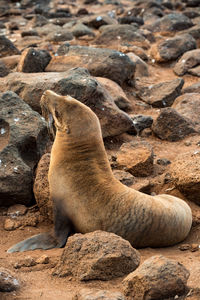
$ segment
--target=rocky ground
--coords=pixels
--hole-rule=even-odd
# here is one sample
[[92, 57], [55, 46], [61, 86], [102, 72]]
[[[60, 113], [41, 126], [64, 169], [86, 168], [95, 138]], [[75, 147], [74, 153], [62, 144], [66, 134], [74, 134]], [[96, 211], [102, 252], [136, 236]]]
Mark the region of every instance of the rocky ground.
[[[200, 299], [200, 249], [200, 147], [200, 48], [200, 0], [169, 1], [161, 0], [146, 1], [142, 0], [48, 0], [22, 1], [0, 0], [0, 7], [0, 221], [0, 299], [54, 299], [85, 300], [108, 299], [112, 300], [135, 299], [183, 299], [196, 300]], [[148, 194], [168, 193], [184, 199], [192, 208], [193, 224], [191, 232], [184, 242], [176, 246], [160, 249], [134, 249], [125, 241], [114, 235], [102, 232], [91, 233], [85, 236], [77, 235], [70, 238], [65, 249], [56, 249], [45, 251], [38, 250], [21, 253], [7, 254], [7, 249], [14, 244], [32, 235], [49, 229], [52, 225], [52, 205], [48, 200], [49, 195], [47, 175], [52, 143], [49, 137], [46, 123], [42, 117], [39, 102], [42, 94], [47, 88], [63, 95], [70, 95], [91, 107], [100, 119], [106, 149], [111, 166], [115, 175], [122, 183]], [[81, 243], [83, 251], [76, 255], [74, 251]]]

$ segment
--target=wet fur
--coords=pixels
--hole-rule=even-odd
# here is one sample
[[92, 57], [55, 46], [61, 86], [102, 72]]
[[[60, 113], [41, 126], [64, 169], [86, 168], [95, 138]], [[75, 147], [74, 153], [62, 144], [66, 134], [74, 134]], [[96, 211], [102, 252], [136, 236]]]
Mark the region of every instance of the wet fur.
[[[102, 138], [100, 124], [98, 118], [88, 107], [76, 100], [68, 96], [60, 96], [50, 91], [46, 91], [41, 100], [41, 104], [48, 117], [49, 113], [53, 115], [54, 122], [57, 129], [56, 133], [56, 137], [52, 148], [50, 166], [48, 175], [50, 188], [50, 194], [53, 201], [54, 209], [54, 231], [53, 236], [54, 242], [50, 242], [49, 248], [62, 246], [66, 241], [69, 234], [73, 231], [85, 233], [97, 230], [102, 230], [116, 233], [129, 241], [135, 247], [160, 247], [172, 245], [182, 241], [188, 234], [190, 230], [192, 222], [192, 217], [190, 208], [182, 199], [167, 195], [150, 196], [127, 187], [119, 182], [113, 175], [105, 150]], [[8, 252], [21, 251], [22, 247], [16, 245]], [[37, 245], [37, 236], [35, 236], [35, 244], [38, 248], [49, 249], [42, 246], [41, 240]], [[29, 246], [25, 239], [26, 249], [24, 250], [29, 250]]]

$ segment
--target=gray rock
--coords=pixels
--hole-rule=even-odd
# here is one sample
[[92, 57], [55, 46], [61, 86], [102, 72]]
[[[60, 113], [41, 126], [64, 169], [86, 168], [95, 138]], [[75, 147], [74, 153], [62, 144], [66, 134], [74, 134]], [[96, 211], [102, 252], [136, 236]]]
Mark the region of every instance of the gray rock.
[[127, 133], [135, 135], [140, 135], [143, 130], [147, 128], [151, 128], [151, 127], [153, 123], [153, 118], [151, 116], [141, 115], [131, 115], [131, 117], [133, 121], [134, 127]]
[[193, 126], [196, 131], [200, 133], [200, 121], [199, 117], [200, 113], [200, 94], [198, 93], [190, 93], [188, 94], [186, 93], [176, 99], [173, 105], [173, 107], [179, 114], [185, 118], [190, 122], [192, 122]]
[[0, 292], [11, 292], [16, 290], [19, 289], [20, 285], [19, 281], [9, 270], [2, 268], [0, 268]]
[[191, 20], [188, 17], [181, 13], [172, 13], [166, 15], [152, 23], [153, 24], [146, 25], [143, 27], [153, 32], [171, 32], [183, 30], [189, 28], [193, 26], [193, 24]]
[[48, 19], [45, 17], [39, 14], [36, 14], [31, 21], [31, 25], [33, 28], [37, 27], [41, 27], [49, 23]]
[[132, 84], [135, 70], [135, 65], [128, 56], [118, 51], [108, 49], [104, 49], [80, 46], [71, 46], [66, 43], [59, 47], [56, 56], [53, 57], [46, 69], [47, 72], [63, 72], [75, 67], [83, 67], [88, 69], [92, 76], [105, 77], [110, 79], [116, 82], [120, 85], [125, 83]]
[[3, 61], [0, 61], [0, 77], [4, 77], [7, 76], [10, 72], [10, 71], [7, 67]]
[[[79, 23], [75, 25], [70, 29], [72, 30], [70, 30], [73, 35], [73, 36], [78, 37], [84, 36], [87, 35], [92, 36], [94, 37], [95, 35], [93, 31], [87, 26], [81, 23]], [[64, 26], [63, 27], [64, 29]]]
[[163, 257], [165, 256], [157, 255], [145, 260], [143, 264], [135, 271], [128, 275], [123, 281], [124, 291], [126, 297], [127, 295], [127, 300], [146, 300], [163, 299], [167, 299], [171, 297], [179, 296], [185, 294], [188, 290], [187, 285], [187, 281], [189, 277], [190, 273], [183, 265], [176, 261]]
[[129, 242], [114, 234], [102, 231], [93, 231], [95, 232], [84, 234], [76, 234], [70, 237], [69, 238], [60, 260], [54, 270], [53, 275], [56, 275], [60, 277], [71, 276], [75, 277], [82, 281], [95, 280], [108, 280], [123, 276], [129, 273], [137, 268], [140, 262], [140, 255], [138, 251], [131, 246]]
[[114, 20], [116, 19], [110, 17], [107, 15], [94, 15], [96, 16], [91, 16], [85, 17], [82, 21], [84, 24], [88, 26], [93, 28], [98, 29], [102, 26], [105, 25], [117, 24], [117, 20]]
[[51, 60], [51, 56], [47, 50], [40, 50], [33, 48], [27, 48], [22, 52], [20, 60], [18, 64], [17, 71], [19, 72], [30, 73], [43, 72], [50, 61]]
[[131, 118], [124, 112], [117, 107], [112, 97], [106, 89], [99, 83], [97, 79], [89, 75], [88, 70], [80, 68], [74, 68], [65, 73], [35, 73], [30, 74], [16, 73], [9, 74], [2, 83], [0, 81], [0, 90], [11, 90], [15, 92], [36, 111], [41, 112], [40, 103], [40, 98], [45, 90], [50, 89], [63, 95], [70, 95], [89, 106], [96, 113], [100, 120], [102, 127], [102, 132], [104, 137], [109, 136], [117, 135], [131, 129], [133, 125]]
[[160, 139], [165, 140], [171, 141], [171, 142], [180, 140], [189, 135], [193, 133], [196, 133], [193, 123], [180, 114], [173, 108], [166, 108], [162, 109], [158, 117], [157, 118], [154, 122], [152, 128], [153, 131]]
[[94, 289], [90, 289], [84, 288], [86, 289], [82, 289], [71, 299], [74, 300], [125, 300], [125, 298], [120, 292], [116, 292], [105, 290]]
[[17, 203], [22, 204], [29, 205], [33, 199], [32, 184], [33, 186], [33, 175], [34, 169], [40, 157], [44, 152], [48, 138], [46, 124], [41, 118], [39, 114], [35, 112], [13, 92], [7, 92], [0, 95], [0, 138], [1, 142], [0, 153], [0, 206], [9, 206]]
[[195, 39], [189, 34], [183, 34], [181, 35], [176, 35], [175, 37], [166, 39], [165, 41], [162, 41], [157, 44], [153, 45], [151, 49], [151, 54], [154, 59], [158, 62], [165, 62], [177, 59], [180, 56], [184, 53], [197, 47]]
[[194, 50], [188, 51], [182, 55], [182, 56], [176, 64], [173, 69], [176, 75], [182, 76], [186, 73], [192, 68], [200, 64], [200, 49], [196, 49]]
[[0, 58], [7, 56], [15, 55], [16, 53], [16, 55], [20, 54], [20, 52], [11, 41], [4, 36], [2, 35], [0, 35]]
[[48, 34], [45, 39], [45, 40], [53, 42], [60, 42], [69, 41], [73, 40], [74, 37], [72, 33], [71, 32], [64, 29], [58, 29], [60, 30], [53, 31], [48, 33]]
[[138, 56], [131, 52], [127, 53], [127, 54], [131, 60], [135, 63], [136, 67], [135, 72], [135, 77], [149, 76], [148, 66], [147, 63], [146, 63]]
[[126, 24], [118, 25], [120, 24], [116, 25], [111, 25], [103, 26], [100, 28], [101, 33], [94, 41], [95, 44], [100, 45], [104, 45], [108, 46], [112, 43], [122, 44], [127, 43], [127, 44], [139, 46], [143, 48], [148, 49], [150, 46], [149, 42], [143, 35], [136, 31], [138, 30], [137, 26], [133, 25]]
[[138, 93], [138, 95], [142, 100], [151, 105], [154, 107], [158, 107], [159, 108], [171, 106], [176, 98], [181, 94], [181, 90], [183, 86], [184, 82], [184, 80], [180, 78], [178, 78], [173, 80], [152, 85], [148, 87], [141, 88]]

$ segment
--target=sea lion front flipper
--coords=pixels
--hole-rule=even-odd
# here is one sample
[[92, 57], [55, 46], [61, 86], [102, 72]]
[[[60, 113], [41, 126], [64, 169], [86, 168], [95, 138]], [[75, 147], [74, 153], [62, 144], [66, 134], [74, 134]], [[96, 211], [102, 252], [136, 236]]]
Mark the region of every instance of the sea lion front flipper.
[[18, 243], [12, 247], [7, 250], [8, 253], [19, 252], [28, 251], [26, 250], [44, 249], [44, 250], [53, 248], [57, 248], [61, 247], [56, 239], [49, 233], [43, 233], [41, 234], [35, 235], [25, 240]]

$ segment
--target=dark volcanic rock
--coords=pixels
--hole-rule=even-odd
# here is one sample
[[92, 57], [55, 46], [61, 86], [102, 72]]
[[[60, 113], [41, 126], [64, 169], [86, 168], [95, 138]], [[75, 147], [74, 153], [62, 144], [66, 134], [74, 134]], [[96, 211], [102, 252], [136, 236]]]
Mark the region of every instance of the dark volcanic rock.
[[40, 50], [33, 48], [28, 48], [24, 50], [22, 54], [17, 68], [18, 72], [30, 73], [43, 72], [50, 61], [51, 60], [51, 56], [48, 51], [44, 50]]
[[182, 55], [182, 56], [179, 60], [174, 67], [174, 71], [177, 75], [182, 76], [186, 73], [192, 68], [200, 64], [200, 49], [196, 49], [194, 50], [188, 51]]
[[107, 49], [94, 48], [90, 47], [76, 46], [71, 46], [67, 43], [59, 47], [57, 55], [53, 57], [46, 69], [47, 72], [63, 72], [75, 67], [84, 67], [88, 69], [92, 76], [105, 77], [117, 82], [117, 83], [121, 85], [125, 83], [132, 84], [133, 79], [135, 70], [135, 65], [130, 59], [127, 55], [118, 51]]
[[0, 89], [11, 90], [17, 93], [34, 109], [39, 112], [41, 112], [41, 110], [39, 102], [42, 95], [45, 90], [50, 89], [62, 95], [70, 95], [80, 101], [89, 106], [97, 115], [99, 117], [102, 128], [103, 137], [117, 135], [131, 129], [133, 125], [133, 122], [127, 114], [118, 108], [114, 101], [115, 101], [106, 89], [99, 83], [97, 79], [91, 76], [86, 69], [80, 68], [70, 69], [69, 72], [55, 73], [50, 72], [48, 73], [31, 73], [33, 74], [14, 73], [10, 74], [6, 77], [4, 82], [0, 83]]
[[0, 268], [0, 292], [11, 292], [17, 290], [20, 286], [19, 280], [8, 270], [3, 268]]
[[97, 29], [104, 25], [106, 25], [117, 24], [117, 20], [116, 20], [112, 18], [107, 15], [98, 15], [94, 16], [89, 16], [85, 18], [82, 20], [84, 24], [94, 28]]
[[14, 55], [16, 54], [20, 54], [20, 52], [11, 41], [4, 36], [2, 35], [0, 35], [0, 58], [2, 57]]
[[187, 283], [190, 273], [183, 265], [176, 261], [163, 257], [165, 256], [157, 255], [145, 260], [143, 264], [135, 271], [131, 273], [123, 280], [124, 290], [125, 296], [127, 296], [127, 300], [144, 300], [167, 299], [171, 297], [179, 296], [185, 294], [188, 290]]
[[151, 105], [154, 107], [158, 107], [159, 108], [171, 106], [176, 98], [181, 94], [181, 90], [183, 86], [184, 82], [184, 80], [180, 78], [178, 78], [171, 81], [163, 82], [147, 87], [141, 88], [138, 93], [138, 95], [142, 100]]
[[130, 131], [128, 131], [129, 134], [138, 135], [146, 128], [151, 128], [151, 127], [153, 123], [153, 118], [151, 116], [141, 115], [136, 115], [132, 116], [131, 114], [132, 121], [133, 119], [134, 128]]
[[155, 134], [161, 139], [171, 141], [176, 141], [180, 140], [189, 135], [193, 133], [196, 133], [195, 127], [194, 127], [193, 123], [180, 114], [173, 108], [165, 108], [163, 109], [162, 109], [160, 114], [156, 120], [154, 122], [152, 128]]
[[101, 32], [101, 33], [94, 41], [95, 44], [100, 45], [104, 45], [108, 46], [112, 43], [113, 44], [123, 44], [127, 43], [127, 44], [139, 46], [143, 48], [147, 49], [151, 46], [150, 45], [148, 41], [143, 35], [136, 31], [139, 29], [134, 25], [123, 24], [121, 25], [110, 25], [104, 26], [100, 28]]
[[168, 32], [179, 31], [192, 27], [193, 25], [192, 21], [186, 16], [184, 14], [178, 13], [173, 13], [166, 15], [149, 25], [146, 25], [143, 27], [153, 32]]
[[33, 171], [40, 157], [44, 152], [48, 138], [46, 124], [39, 114], [35, 112], [13, 92], [7, 92], [0, 95], [0, 173], [0, 206], [9, 206], [18, 203], [28, 205], [30, 204], [33, 198], [32, 186], [33, 184]]
[[138, 251], [131, 246], [129, 242], [118, 236], [113, 233], [110, 233], [102, 231], [95, 231], [87, 234], [76, 234], [70, 237], [69, 238], [65, 248], [58, 264], [55, 268], [53, 275], [57, 275], [61, 277], [72, 276], [72, 275], [82, 281], [95, 280], [108, 280], [123, 276], [129, 273], [137, 268], [140, 262], [140, 255]]
[[4, 77], [8, 75], [10, 71], [9, 70], [3, 61], [0, 60], [0, 77]]
[[151, 54], [156, 61], [159, 62], [165, 62], [173, 60], [177, 58], [187, 51], [197, 48], [195, 39], [189, 34], [183, 34], [181, 35], [176, 35], [175, 37], [166, 39], [165, 41], [162, 41], [157, 44], [153, 45], [151, 49]]

